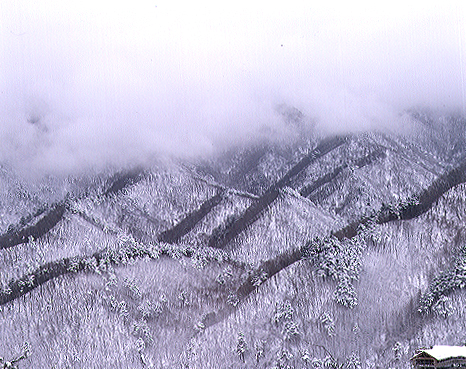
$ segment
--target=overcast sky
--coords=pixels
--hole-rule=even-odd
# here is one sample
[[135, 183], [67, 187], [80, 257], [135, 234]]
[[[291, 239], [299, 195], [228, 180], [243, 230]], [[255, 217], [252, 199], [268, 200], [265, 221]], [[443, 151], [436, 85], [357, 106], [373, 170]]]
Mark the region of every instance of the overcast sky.
[[65, 170], [95, 166], [140, 162], [160, 153], [186, 156], [213, 152], [220, 146], [284, 129], [275, 107], [283, 103], [298, 108], [326, 131], [394, 126], [402, 110], [413, 107], [427, 107], [465, 111], [466, 7], [459, 2], [440, 1], [435, 5], [407, 1], [364, 4], [359, 2], [285, 1], [279, 6], [254, 5], [253, 1], [216, 2], [194, 1], [122, 1], [109, 5], [109, 1], [0, 0], [0, 160], [29, 168]]

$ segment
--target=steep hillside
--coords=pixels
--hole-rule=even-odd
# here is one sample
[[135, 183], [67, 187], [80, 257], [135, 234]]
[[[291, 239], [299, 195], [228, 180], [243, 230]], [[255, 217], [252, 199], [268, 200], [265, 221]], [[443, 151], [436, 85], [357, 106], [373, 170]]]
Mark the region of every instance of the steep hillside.
[[[0, 355], [9, 360], [20, 355], [26, 342], [31, 354], [17, 363], [20, 368], [76, 367], [130, 368], [409, 368], [409, 358], [418, 347], [439, 344], [459, 345], [466, 343], [463, 315], [466, 283], [465, 212], [465, 121], [460, 117], [410, 111], [406, 118], [412, 128], [408, 136], [377, 132], [325, 137], [298, 130], [302, 138], [286, 144], [266, 143], [231, 150], [219, 158], [187, 163], [161, 163], [151, 167], [62, 179], [52, 177], [34, 186], [17, 176], [11, 168], [2, 167], [0, 258]], [[302, 116], [293, 110], [285, 117], [298, 125]]]

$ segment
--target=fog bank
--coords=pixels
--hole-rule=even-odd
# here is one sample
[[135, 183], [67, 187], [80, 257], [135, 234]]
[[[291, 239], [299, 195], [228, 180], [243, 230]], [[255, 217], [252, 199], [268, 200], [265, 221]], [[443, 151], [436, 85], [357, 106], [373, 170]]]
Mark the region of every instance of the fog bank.
[[294, 1], [275, 7], [256, 6], [250, 2], [234, 2], [227, 5], [196, 1], [191, 5], [176, 1], [142, 1], [108, 5], [104, 2], [86, 1], [75, 4], [56, 1], [3, 0], [0, 4], [0, 160], [27, 171], [65, 172], [115, 165], [141, 164], [161, 155], [190, 156], [209, 154], [224, 146], [263, 136], [286, 137], [291, 132], [276, 109], [281, 103], [298, 108], [322, 131], [362, 130], [383, 127], [396, 129], [401, 111], [414, 107], [425, 107], [465, 112], [466, 8], [460, 1], [418, 6], [394, 2], [369, 5], [356, 2], [352, 4], [326, 3], [325, 7]]

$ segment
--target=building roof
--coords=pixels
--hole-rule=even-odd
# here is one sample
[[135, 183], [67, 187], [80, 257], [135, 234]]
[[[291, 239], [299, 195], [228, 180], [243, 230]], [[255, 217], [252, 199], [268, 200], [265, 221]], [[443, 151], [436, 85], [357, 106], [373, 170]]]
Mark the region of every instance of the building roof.
[[466, 346], [448, 346], [441, 345], [437, 346], [434, 346], [430, 349], [420, 350], [413, 358], [413, 359], [424, 353], [434, 358], [438, 361], [441, 361], [449, 358], [458, 357], [462, 357], [466, 358]]

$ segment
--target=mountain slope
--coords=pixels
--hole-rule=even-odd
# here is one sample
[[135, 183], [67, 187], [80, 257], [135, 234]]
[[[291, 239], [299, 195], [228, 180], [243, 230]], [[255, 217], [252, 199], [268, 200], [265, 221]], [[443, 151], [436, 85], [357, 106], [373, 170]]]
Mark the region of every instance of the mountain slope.
[[343, 138], [310, 137], [285, 146], [264, 143], [200, 163], [162, 164], [148, 168], [84, 177], [78, 180], [49, 180], [48, 184], [32, 187], [5, 168], [1, 178], [7, 190], [1, 194], [2, 208], [0, 319], [0, 352], [5, 357], [14, 357], [24, 342], [30, 342], [31, 355], [17, 365], [31, 368], [64, 367], [270, 368], [275, 367], [322, 368], [339, 363], [349, 368], [409, 368], [409, 358], [418, 347], [436, 344], [463, 344], [466, 333], [461, 321], [465, 302], [462, 282], [464, 277], [465, 201], [464, 121], [460, 117], [411, 112], [409, 118], [414, 134], [405, 136], [377, 132], [356, 134]]

